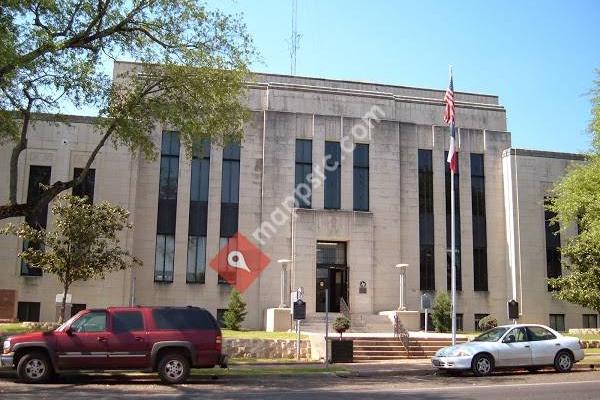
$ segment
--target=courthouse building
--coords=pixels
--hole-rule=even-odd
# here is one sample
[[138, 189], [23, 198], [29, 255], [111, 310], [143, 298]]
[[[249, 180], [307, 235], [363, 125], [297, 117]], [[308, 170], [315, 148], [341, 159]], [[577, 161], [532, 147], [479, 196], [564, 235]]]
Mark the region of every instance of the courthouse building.
[[[318, 320], [328, 303], [331, 312], [339, 312], [341, 303], [347, 303], [353, 315], [372, 315], [399, 307], [399, 280], [397, 264], [406, 264], [406, 309], [420, 311], [420, 295], [449, 290], [450, 246], [450, 175], [446, 160], [449, 141], [448, 129], [442, 120], [444, 90], [257, 73], [248, 84], [247, 105], [251, 113], [241, 145], [223, 148], [205, 143], [201, 152], [190, 160], [180, 146], [176, 134], [166, 127], [151, 132], [160, 154], [154, 162], [107, 144], [101, 151], [84, 183], [72, 191], [92, 198], [94, 202], [109, 201], [129, 209], [135, 229], [123, 234], [123, 242], [143, 263], [143, 267], [111, 274], [106, 278], [72, 285], [71, 313], [86, 307], [135, 304], [152, 305], [200, 305], [219, 315], [226, 308], [231, 285], [208, 264], [238, 231], [261, 250], [270, 260], [258, 278], [242, 293], [249, 310], [245, 325], [250, 328], [264, 328], [266, 309], [280, 305], [280, 259], [289, 259], [286, 292], [303, 286], [308, 318]], [[561, 274], [559, 246], [577, 232], [574, 226], [556, 236], [543, 205], [549, 190], [571, 163], [584, 161], [581, 155], [512, 148], [505, 109], [494, 95], [456, 92], [457, 141], [460, 147], [457, 177], [457, 307], [458, 327], [471, 332], [480, 318], [491, 313], [507, 323], [506, 301], [515, 298], [521, 305], [520, 321], [548, 324], [560, 330], [598, 325], [595, 312], [554, 300], [544, 279]], [[39, 190], [39, 184], [71, 179], [83, 166], [99, 138], [90, 118], [73, 116], [67, 122], [35, 121], [19, 164], [18, 200], [22, 202]], [[56, 314], [56, 296], [63, 291], [55, 278], [20, 262], [16, 257], [24, 244], [15, 237], [0, 237], [0, 319], [53, 320]], [[8, 202], [10, 145], [0, 147], [0, 202]], [[52, 214], [44, 210], [35, 222], [51, 227]], [[115, 75], [134, 67], [133, 63], [115, 63]]]

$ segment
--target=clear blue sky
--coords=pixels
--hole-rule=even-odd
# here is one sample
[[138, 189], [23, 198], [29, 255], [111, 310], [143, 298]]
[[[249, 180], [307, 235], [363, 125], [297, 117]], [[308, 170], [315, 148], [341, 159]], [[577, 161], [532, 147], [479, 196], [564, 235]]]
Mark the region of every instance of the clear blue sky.
[[[368, 1], [298, 0], [298, 27], [301, 37], [297, 63], [297, 75], [339, 79], [359, 80], [444, 89], [447, 85], [449, 63], [453, 65], [456, 91], [480, 92], [498, 95], [501, 103], [507, 110], [508, 125], [514, 147], [573, 152], [585, 150], [590, 142], [586, 130], [590, 117], [590, 103], [587, 94], [595, 77], [594, 68], [600, 68], [600, 1], [589, 0], [553, 1], [398, 1], [372, 0]], [[253, 66], [256, 71], [288, 74], [290, 70], [288, 42], [291, 30], [291, 0], [220, 0], [209, 3], [231, 13], [242, 13], [264, 63]]]

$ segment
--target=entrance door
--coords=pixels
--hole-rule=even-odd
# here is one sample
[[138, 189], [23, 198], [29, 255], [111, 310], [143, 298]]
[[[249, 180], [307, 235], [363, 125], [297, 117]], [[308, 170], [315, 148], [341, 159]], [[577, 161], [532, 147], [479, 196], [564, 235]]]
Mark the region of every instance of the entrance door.
[[[316, 284], [316, 312], [326, 312], [327, 299], [329, 304], [329, 312], [340, 312], [340, 305], [342, 297], [349, 304], [348, 293], [348, 268], [346, 264], [346, 243], [332, 242], [317, 242], [317, 249]], [[328, 299], [326, 297], [328, 289]]]

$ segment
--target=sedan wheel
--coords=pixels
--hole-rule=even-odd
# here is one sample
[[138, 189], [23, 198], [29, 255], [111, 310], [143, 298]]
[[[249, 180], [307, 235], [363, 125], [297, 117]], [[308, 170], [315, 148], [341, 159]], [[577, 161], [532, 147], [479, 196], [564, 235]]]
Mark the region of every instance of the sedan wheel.
[[478, 354], [473, 358], [472, 365], [472, 369], [473, 373], [477, 376], [487, 376], [491, 374], [493, 370], [493, 360], [490, 355], [482, 354]]
[[573, 357], [570, 352], [562, 350], [558, 353], [555, 358], [554, 363], [554, 367], [556, 371], [561, 372], [568, 372], [572, 369], [573, 363]]

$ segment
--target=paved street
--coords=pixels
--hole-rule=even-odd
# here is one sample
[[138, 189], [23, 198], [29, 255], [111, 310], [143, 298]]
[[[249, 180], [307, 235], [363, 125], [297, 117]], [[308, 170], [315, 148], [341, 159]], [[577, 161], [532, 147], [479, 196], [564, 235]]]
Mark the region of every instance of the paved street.
[[404, 376], [370, 377], [343, 377], [332, 375], [321, 376], [275, 377], [248, 378], [244, 377], [194, 378], [189, 384], [171, 387], [161, 386], [153, 375], [132, 379], [123, 376], [113, 377], [94, 375], [74, 375], [62, 377], [57, 383], [33, 386], [17, 383], [5, 376], [0, 379], [0, 398], [15, 399], [57, 399], [64, 398], [75, 399], [87, 397], [97, 399], [152, 399], [157, 398], [189, 399], [196, 398], [227, 399], [325, 399], [343, 395], [343, 399], [466, 399], [506, 400], [511, 399], [571, 399], [575, 400], [597, 399], [600, 391], [600, 372], [575, 372], [568, 374], [549, 372], [530, 374], [517, 372], [498, 374], [488, 378], [477, 378], [470, 376], [438, 376], [430, 373]]

